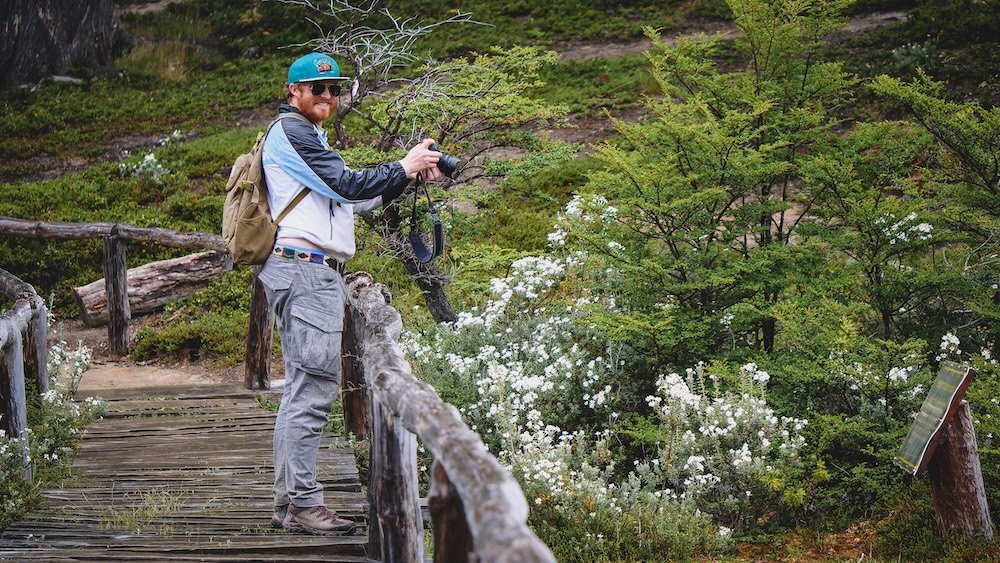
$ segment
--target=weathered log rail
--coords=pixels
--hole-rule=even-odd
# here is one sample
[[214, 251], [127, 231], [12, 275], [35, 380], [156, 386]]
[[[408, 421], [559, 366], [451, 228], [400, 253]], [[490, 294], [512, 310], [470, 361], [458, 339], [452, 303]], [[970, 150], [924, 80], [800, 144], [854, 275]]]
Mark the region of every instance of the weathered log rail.
[[58, 240], [103, 239], [104, 245], [102, 260], [108, 321], [109, 349], [112, 354], [127, 355], [129, 351], [129, 326], [131, 318], [126, 263], [126, 242], [131, 241], [152, 243], [175, 248], [190, 249], [206, 249], [224, 253], [225, 249], [221, 236], [207, 233], [185, 233], [159, 228], [148, 228], [116, 223], [65, 223], [33, 221], [4, 217], [0, 217], [0, 235], [39, 239]]
[[[24, 438], [27, 428], [27, 380], [36, 381], [35, 389], [40, 394], [47, 391], [48, 378], [47, 371], [47, 312], [44, 301], [38, 296], [33, 287], [5, 270], [0, 269], [0, 293], [14, 302], [11, 308], [0, 317], [0, 428], [13, 438]], [[31, 481], [31, 471], [27, 440], [21, 442], [21, 454], [25, 479]]]
[[348, 275], [349, 301], [345, 317], [345, 427], [359, 437], [370, 438], [372, 449], [369, 488], [370, 513], [369, 556], [387, 561], [422, 561], [423, 552], [422, 520], [418, 503], [416, 462], [416, 437], [420, 438], [435, 458], [429, 502], [434, 538], [434, 560], [438, 562], [475, 561], [505, 562], [524, 561], [555, 561], [551, 552], [527, 526], [528, 504], [517, 482], [486, 449], [480, 437], [463, 422], [456, 408], [444, 402], [428, 384], [416, 380], [398, 344], [402, 326], [399, 313], [389, 305], [388, 293], [381, 284], [374, 284], [366, 273]]

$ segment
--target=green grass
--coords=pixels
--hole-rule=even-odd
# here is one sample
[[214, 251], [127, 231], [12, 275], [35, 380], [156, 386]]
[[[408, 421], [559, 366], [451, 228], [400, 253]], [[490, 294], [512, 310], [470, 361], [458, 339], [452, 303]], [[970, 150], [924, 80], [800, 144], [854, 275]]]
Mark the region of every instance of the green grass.
[[280, 100], [280, 80], [285, 62], [277, 58], [260, 60], [240, 60], [227, 62], [211, 72], [194, 69], [185, 70], [185, 79], [177, 82], [154, 76], [131, 74], [119, 78], [96, 79], [82, 85], [42, 84], [36, 93], [8, 92], [0, 95], [0, 177], [19, 177], [32, 172], [30, 159], [45, 155], [65, 160], [102, 156], [115, 158], [114, 144], [123, 140], [142, 146], [152, 146], [175, 130], [198, 133], [214, 122], [231, 127], [245, 113], [266, 104], [277, 104]]
[[613, 112], [641, 106], [644, 97], [658, 95], [659, 91], [648, 69], [648, 60], [641, 54], [573, 61], [564, 61], [543, 70], [542, 77], [546, 85], [535, 92], [535, 96], [551, 102], [566, 104], [573, 115], [591, 117], [602, 117], [604, 109]]

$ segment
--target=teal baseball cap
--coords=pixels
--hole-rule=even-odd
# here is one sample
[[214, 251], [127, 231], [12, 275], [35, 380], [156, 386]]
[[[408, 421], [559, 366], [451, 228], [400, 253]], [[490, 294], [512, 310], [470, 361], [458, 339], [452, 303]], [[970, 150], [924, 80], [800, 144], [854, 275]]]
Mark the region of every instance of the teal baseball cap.
[[348, 80], [348, 78], [340, 76], [339, 64], [332, 58], [324, 53], [313, 52], [297, 59], [289, 66], [287, 84], [325, 80]]

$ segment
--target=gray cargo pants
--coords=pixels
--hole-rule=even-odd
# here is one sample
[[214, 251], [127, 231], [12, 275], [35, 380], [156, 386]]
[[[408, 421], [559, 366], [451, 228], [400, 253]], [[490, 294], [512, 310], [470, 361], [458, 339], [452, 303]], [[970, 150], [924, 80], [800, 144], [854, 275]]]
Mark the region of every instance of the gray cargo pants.
[[273, 490], [276, 507], [291, 504], [299, 507], [323, 506], [323, 486], [316, 481], [316, 461], [322, 433], [341, 382], [341, 344], [346, 290], [341, 275], [327, 266], [288, 259], [271, 254], [259, 275], [270, 309], [274, 312], [281, 340], [285, 369], [285, 385], [275, 425], [273, 445], [275, 480]]

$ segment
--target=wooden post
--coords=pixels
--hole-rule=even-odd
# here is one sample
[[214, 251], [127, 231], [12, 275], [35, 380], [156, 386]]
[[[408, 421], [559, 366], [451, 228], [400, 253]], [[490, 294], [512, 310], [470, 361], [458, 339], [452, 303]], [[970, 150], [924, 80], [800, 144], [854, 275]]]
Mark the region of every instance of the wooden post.
[[25, 372], [25, 379], [33, 379], [36, 383], [36, 392], [40, 395], [48, 390], [47, 357], [47, 310], [42, 301], [36, 298], [34, 302], [36, 306], [27, 325], [27, 329], [24, 335], [23, 349]]
[[245, 378], [245, 388], [250, 389], [269, 389], [272, 340], [274, 319], [267, 302], [264, 288], [257, 276], [263, 266], [254, 266], [254, 271], [251, 282], [251, 294], [248, 335], [246, 345]]
[[119, 235], [117, 225], [111, 229], [111, 235], [104, 237], [103, 269], [104, 269], [109, 318], [108, 325], [109, 351], [116, 355], [127, 355], [129, 351], [129, 333], [130, 311], [128, 299], [126, 257], [126, 243]]
[[345, 430], [359, 440], [368, 440], [371, 435], [371, 396], [370, 389], [367, 385], [362, 360], [365, 325], [363, 316], [347, 303], [345, 307], [342, 347], [342, 355], [343, 373], [342, 388]]
[[[11, 438], [23, 438], [27, 429], [23, 345], [21, 334], [14, 323], [0, 321], [0, 332], [6, 332], [5, 336], [0, 333], [0, 414], [2, 418], [0, 426]], [[21, 455], [23, 462], [23, 475], [26, 480], [31, 481], [31, 471], [27, 441], [22, 442]]]
[[370, 513], [368, 557], [391, 563], [423, 561], [424, 556], [422, 515], [419, 506], [416, 441], [415, 436], [404, 428], [398, 418], [377, 401], [373, 401], [372, 428], [369, 485]]
[[962, 401], [954, 415], [942, 431], [942, 436], [928, 466], [936, 519], [942, 531], [967, 535], [983, 534], [988, 540], [994, 534], [987, 501], [970, 408], [966, 401]]
[[435, 460], [432, 470], [431, 483], [428, 499], [428, 505], [432, 521], [433, 535], [433, 557], [435, 563], [464, 563], [470, 561], [470, 555], [474, 550], [473, 538], [467, 521], [463, 502], [457, 490], [448, 478], [447, 472], [439, 461]]

